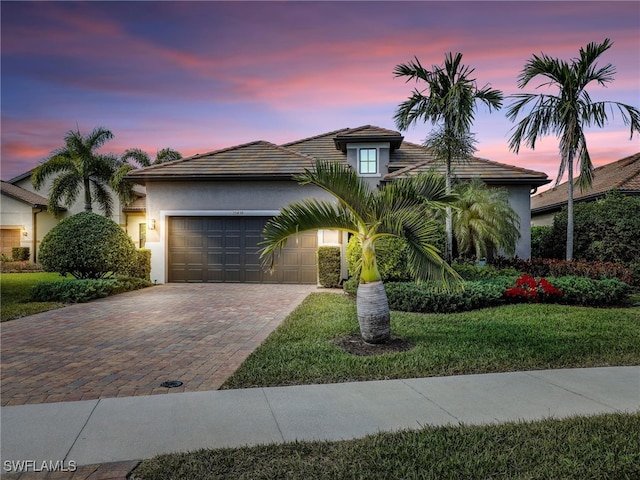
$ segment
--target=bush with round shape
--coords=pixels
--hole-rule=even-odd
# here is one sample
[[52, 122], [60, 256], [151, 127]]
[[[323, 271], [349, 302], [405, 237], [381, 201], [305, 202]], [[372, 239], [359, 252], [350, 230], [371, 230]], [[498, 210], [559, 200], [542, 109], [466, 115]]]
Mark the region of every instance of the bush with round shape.
[[124, 273], [128, 271], [135, 257], [135, 246], [130, 238], [115, 222], [105, 217], [89, 211], [85, 211], [64, 219], [49, 232], [42, 241], [39, 253], [39, 261], [45, 271], [57, 272], [63, 275], [70, 274], [79, 279], [93, 279], [106, 278], [119, 273]]

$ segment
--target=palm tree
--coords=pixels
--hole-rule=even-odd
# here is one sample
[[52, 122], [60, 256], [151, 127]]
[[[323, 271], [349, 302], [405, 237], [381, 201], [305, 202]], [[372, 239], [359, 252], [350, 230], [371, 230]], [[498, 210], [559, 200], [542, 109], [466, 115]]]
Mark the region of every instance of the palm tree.
[[525, 108], [531, 105], [531, 110], [514, 128], [508, 144], [511, 150], [518, 154], [522, 142], [534, 150], [538, 136], [554, 134], [559, 138], [560, 154], [561, 159], [556, 184], [560, 182], [566, 170], [568, 178], [568, 210], [566, 260], [573, 260], [574, 216], [574, 191], [573, 168], [576, 160], [580, 172], [577, 184], [582, 190], [592, 184], [593, 166], [587, 147], [584, 128], [594, 125], [601, 128], [607, 123], [607, 107], [611, 108], [612, 114], [616, 107], [621, 114], [625, 125], [630, 125], [630, 136], [632, 140], [634, 131], [640, 132], [640, 113], [637, 108], [619, 102], [605, 101], [594, 102], [586, 89], [593, 81], [602, 86], [613, 81], [615, 69], [610, 63], [599, 69], [596, 64], [597, 58], [612, 46], [612, 42], [607, 37], [601, 44], [589, 43], [585, 49], [580, 48], [578, 58], [574, 58], [570, 62], [550, 57], [543, 53], [539, 56], [535, 55], [527, 62], [518, 78], [518, 88], [525, 88], [534, 78], [542, 77], [546, 80], [538, 87], [552, 87], [558, 90], [556, 94], [539, 93], [535, 94], [522, 93], [514, 95], [515, 101], [508, 107], [507, 116], [513, 122]]
[[121, 164], [118, 170], [114, 174], [110, 183], [111, 187], [118, 195], [122, 203], [128, 204], [136, 198], [133, 189], [133, 184], [125, 178], [128, 173], [137, 168], [128, 161], [132, 160], [142, 168], [160, 164], [171, 161], [178, 160], [183, 158], [181, 153], [170, 148], [165, 148], [157, 151], [155, 160], [152, 162], [148, 154], [139, 148], [132, 148], [126, 150], [121, 159]]
[[112, 132], [101, 127], [97, 127], [90, 134], [82, 135], [79, 130], [69, 130], [64, 138], [65, 145], [52, 152], [47, 159], [32, 171], [32, 184], [38, 190], [42, 187], [47, 178], [57, 175], [53, 182], [49, 194], [48, 210], [57, 215], [59, 203], [71, 207], [81, 190], [84, 194], [84, 210], [92, 211], [92, 204], [95, 200], [108, 218], [112, 215], [112, 200], [107, 186], [119, 166], [119, 161], [114, 154], [99, 154], [94, 151], [100, 148], [109, 140], [113, 138]]
[[148, 154], [139, 148], [133, 148], [126, 150], [121, 159], [124, 163], [132, 160], [135, 162], [141, 167], [146, 167], [176, 160], [182, 159], [182, 154], [179, 152], [170, 148], [165, 148], [157, 151], [155, 160], [152, 162]]
[[396, 180], [376, 191], [347, 166], [340, 163], [317, 161], [313, 171], [308, 170], [294, 178], [303, 185], [314, 185], [331, 194], [338, 202], [310, 199], [292, 203], [267, 223], [263, 231], [264, 241], [261, 257], [271, 260], [272, 269], [275, 253], [284, 246], [289, 238], [301, 232], [321, 229], [338, 230], [354, 235], [361, 241], [362, 257], [357, 302], [358, 317], [362, 338], [369, 343], [382, 343], [390, 339], [390, 321], [388, 301], [377, 266], [375, 245], [378, 240], [387, 237], [403, 238], [408, 244], [408, 265], [411, 273], [418, 281], [437, 280], [446, 288], [460, 279], [455, 271], [441, 259], [437, 250], [432, 244], [437, 237], [439, 225], [433, 214], [433, 209], [441, 209], [452, 202], [454, 197], [446, 193], [444, 180], [441, 175], [427, 174]]
[[[477, 87], [476, 80], [470, 77], [474, 70], [462, 64], [462, 54], [446, 53], [444, 66], [433, 66], [431, 71], [424, 68], [417, 57], [406, 64], [397, 65], [394, 70], [395, 77], [407, 77], [407, 82], [412, 80], [425, 82], [426, 86], [424, 90], [414, 89], [411, 96], [399, 105], [394, 117], [397, 127], [403, 131], [419, 120], [428, 121], [441, 128], [425, 140], [425, 146], [431, 148], [437, 160], [445, 162], [446, 170], [447, 192], [451, 192], [452, 176], [452, 162], [470, 157], [475, 150], [473, 136], [470, 131], [474, 119], [477, 101], [485, 104], [490, 110], [502, 108], [503, 92], [491, 88], [487, 85], [481, 88]], [[446, 260], [451, 261], [453, 239], [451, 217], [451, 210], [448, 209], [446, 219], [447, 242], [446, 247]]]
[[464, 255], [474, 254], [477, 259], [488, 256], [491, 252], [500, 249], [508, 255], [514, 255], [517, 242], [520, 237], [520, 221], [519, 216], [512, 208], [509, 203], [509, 192], [505, 189], [490, 188], [479, 179], [474, 179], [470, 182], [458, 183], [454, 188], [454, 192], [458, 194], [458, 198], [455, 203], [456, 208], [453, 215], [453, 228], [459, 252]]

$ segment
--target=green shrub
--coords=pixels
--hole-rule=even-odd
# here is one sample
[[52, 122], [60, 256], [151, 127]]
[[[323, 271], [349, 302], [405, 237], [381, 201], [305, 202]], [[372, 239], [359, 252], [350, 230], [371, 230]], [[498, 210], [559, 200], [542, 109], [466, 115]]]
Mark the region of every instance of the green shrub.
[[531, 228], [531, 258], [556, 258], [556, 248], [557, 242], [554, 237], [553, 226], [535, 226]]
[[552, 277], [546, 278], [550, 282], [564, 294], [557, 302], [562, 304], [599, 307], [620, 305], [624, 303], [627, 295], [631, 292], [631, 287], [625, 283], [615, 279], [608, 279], [596, 280], [584, 277], [567, 276], [556, 278]]
[[343, 290], [348, 294], [352, 296], [356, 296], [359, 283], [359, 278], [355, 276], [352, 276], [347, 280], [343, 282]]
[[135, 249], [135, 255], [128, 272], [129, 276], [146, 280], [150, 282], [151, 262], [151, 251], [147, 249]]
[[127, 273], [131, 267], [135, 254], [135, 247], [132, 241], [124, 231], [113, 221], [103, 216], [87, 211], [85, 211], [64, 219], [47, 234], [41, 244], [39, 260], [45, 271], [57, 272], [63, 275], [69, 273], [79, 279], [94, 279], [105, 278], [120, 273]]
[[101, 279], [85, 279], [60, 282], [41, 282], [34, 286], [31, 292], [31, 299], [35, 302], [83, 303], [95, 299], [147, 287], [152, 284], [147, 281], [139, 278], [125, 277], [123, 278]]
[[30, 256], [30, 251], [29, 247], [13, 247], [12, 250], [12, 260], [15, 261], [25, 261], [29, 260]]
[[[589, 261], [612, 262], [621, 263], [627, 265], [637, 261], [640, 255], [640, 197], [626, 196], [618, 192], [614, 191], [609, 193], [603, 198], [594, 202], [577, 202], [574, 207], [574, 258]], [[555, 249], [550, 256], [557, 258], [565, 258], [567, 218], [567, 212], [566, 207], [555, 216], [552, 231], [553, 242]]]
[[[405, 241], [399, 238], [385, 237], [377, 241], [375, 245], [377, 266], [383, 282], [392, 281], [408, 281], [412, 279], [408, 269], [407, 252], [407, 247]], [[360, 264], [362, 252], [361, 246], [358, 238], [354, 235], [349, 241], [347, 248], [347, 264], [350, 276], [355, 277], [359, 277], [360, 271]]]
[[632, 285], [634, 284], [634, 276], [631, 270], [620, 263], [605, 262], [568, 261], [564, 260], [536, 258], [529, 260], [525, 260], [518, 258], [507, 258], [501, 257], [493, 260], [492, 265], [499, 270], [503, 271], [508, 268], [537, 277], [543, 277], [552, 276], [556, 277], [565, 276], [579, 276], [594, 279], [613, 278]]
[[478, 266], [474, 264], [460, 263], [453, 263], [452, 267], [464, 280], [473, 281], [495, 278], [505, 276], [517, 276], [521, 273], [514, 268], [510, 268], [498, 269], [491, 265]]
[[336, 246], [320, 246], [317, 251], [318, 262], [319, 284], [326, 288], [336, 288], [340, 286], [341, 274], [341, 256], [340, 247]]
[[388, 296], [389, 305], [392, 310], [396, 310], [419, 313], [452, 313], [496, 306], [504, 303], [503, 294], [508, 285], [513, 281], [513, 277], [501, 277], [488, 281], [473, 281], [465, 282], [463, 290], [443, 291], [434, 289], [428, 283], [419, 284], [412, 282], [400, 282], [384, 284]]

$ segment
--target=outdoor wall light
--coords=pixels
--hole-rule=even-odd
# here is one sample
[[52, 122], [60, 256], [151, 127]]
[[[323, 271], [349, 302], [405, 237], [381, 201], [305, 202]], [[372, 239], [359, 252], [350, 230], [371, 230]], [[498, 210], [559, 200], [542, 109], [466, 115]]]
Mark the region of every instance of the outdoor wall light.
[[155, 230], [156, 226], [156, 220], [154, 219], [149, 219], [148, 224], [148, 229], [151, 230]]

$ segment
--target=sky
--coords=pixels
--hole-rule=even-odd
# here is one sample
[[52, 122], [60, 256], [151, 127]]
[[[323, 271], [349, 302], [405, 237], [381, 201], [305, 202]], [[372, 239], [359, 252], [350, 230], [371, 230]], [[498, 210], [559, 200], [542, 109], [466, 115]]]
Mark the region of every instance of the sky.
[[[463, 63], [471, 68], [478, 85], [502, 90], [506, 97], [503, 109], [493, 113], [478, 105], [472, 130], [478, 142], [476, 156], [542, 172], [555, 181], [559, 162], [557, 138], [545, 136], [532, 151], [523, 145], [518, 155], [509, 150], [508, 141], [513, 124], [504, 115], [514, 93], [556, 93], [534, 81], [521, 91], [516, 80], [526, 62], [536, 53], [571, 61], [583, 46], [610, 38], [614, 45], [600, 57], [598, 65], [613, 64], [616, 68], [615, 80], [605, 88], [594, 84], [589, 90], [594, 100], [612, 100], [640, 107], [640, 2], [484, 1], [302, 2], [127, 1], [101, 2], [0, 2], [1, 23], [1, 178], [6, 181], [36, 166], [62, 144], [66, 131], [79, 129], [84, 134], [99, 126], [112, 130], [114, 137], [101, 151], [119, 154], [133, 147], [144, 149], [153, 159], [160, 148], [171, 147], [186, 156], [259, 140], [280, 144], [344, 128], [371, 125], [397, 130], [393, 118], [398, 105], [421, 85], [393, 76], [394, 67], [417, 57], [426, 68], [443, 64], [446, 52], [463, 53]], [[596, 167], [640, 151], [640, 135], [630, 140], [629, 130], [616, 110], [605, 128], [588, 128], [586, 141]], [[434, 125], [420, 122], [403, 133], [407, 142], [422, 143]]]

